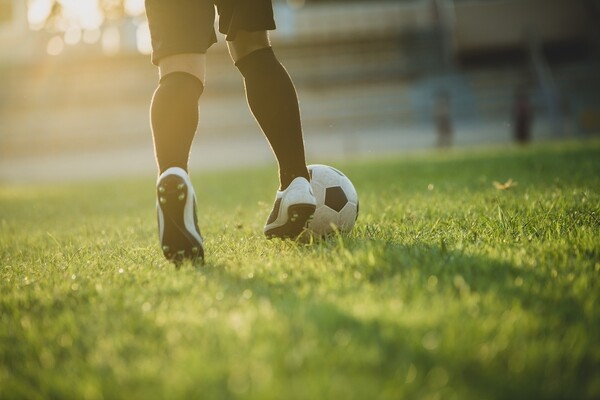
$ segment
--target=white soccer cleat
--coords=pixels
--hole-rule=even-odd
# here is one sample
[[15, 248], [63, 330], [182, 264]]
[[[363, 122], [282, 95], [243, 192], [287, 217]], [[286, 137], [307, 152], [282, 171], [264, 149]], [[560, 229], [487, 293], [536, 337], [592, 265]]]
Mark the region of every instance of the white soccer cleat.
[[166, 258], [177, 263], [185, 259], [196, 260], [204, 260], [203, 240], [198, 226], [196, 210], [196, 198], [192, 184], [186, 171], [178, 167], [171, 167], [162, 173], [157, 180], [157, 207], [159, 238], [162, 251]]
[[282, 238], [297, 238], [305, 229], [316, 208], [316, 200], [313, 194], [309, 181], [303, 177], [296, 177], [284, 191], [277, 191], [273, 208], [264, 228], [265, 235], [269, 238], [277, 237]]

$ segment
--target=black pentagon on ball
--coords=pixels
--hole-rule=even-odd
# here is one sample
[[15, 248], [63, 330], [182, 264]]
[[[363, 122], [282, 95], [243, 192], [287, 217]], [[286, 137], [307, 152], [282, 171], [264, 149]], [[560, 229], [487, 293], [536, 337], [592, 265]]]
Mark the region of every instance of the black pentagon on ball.
[[324, 204], [335, 211], [340, 212], [344, 206], [348, 203], [348, 200], [346, 194], [340, 186], [327, 187], [326, 190]]

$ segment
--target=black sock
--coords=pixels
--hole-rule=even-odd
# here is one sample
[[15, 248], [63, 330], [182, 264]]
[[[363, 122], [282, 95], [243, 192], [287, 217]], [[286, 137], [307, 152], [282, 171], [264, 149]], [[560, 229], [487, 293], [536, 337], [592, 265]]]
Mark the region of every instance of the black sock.
[[279, 165], [280, 185], [281, 189], [285, 189], [293, 179], [299, 176], [309, 178], [305, 160], [304, 144], [297, 97], [295, 88], [287, 72], [274, 55], [273, 50], [269, 47], [255, 51], [241, 59], [236, 64], [244, 78], [247, 100], [252, 113], [256, 119], [270, 144]]
[[150, 113], [152, 130], [156, 157], [160, 173], [171, 167], [180, 167], [187, 171], [189, 155], [192, 143], [198, 124], [198, 100], [203, 91], [203, 83], [193, 75], [183, 72], [175, 72], [163, 76], [153, 96]]

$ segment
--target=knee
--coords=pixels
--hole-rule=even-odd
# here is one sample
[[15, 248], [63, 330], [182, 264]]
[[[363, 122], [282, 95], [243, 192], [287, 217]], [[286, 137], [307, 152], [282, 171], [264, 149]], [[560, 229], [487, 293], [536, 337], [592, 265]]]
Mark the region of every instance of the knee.
[[237, 62], [254, 51], [259, 50], [263, 48], [270, 47], [270, 41], [267, 31], [259, 31], [253, 32], [243, 31], [239, 31], [234, 40], [228, 43], [229, 50], [233, 61]]
[[169, 74], [180, 72], [186, 73], [195, 76], [203, 85], [205, 81], [206, 67], [206, 58], [205, 54], [197, 53], [190, 53], [186, 54], [177, 54], [165, 57], [159, 60], [159, 71], [161, 79]]

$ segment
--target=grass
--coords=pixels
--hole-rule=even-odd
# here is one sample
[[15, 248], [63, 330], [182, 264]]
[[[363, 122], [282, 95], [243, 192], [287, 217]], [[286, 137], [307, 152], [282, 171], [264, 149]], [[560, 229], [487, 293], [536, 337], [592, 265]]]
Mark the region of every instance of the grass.
[[[203, 267], [186, 264], [178, 270], [163, 260], [158, 248], [155, 221], [153, 178], [50, 186], [0, 186], [0, 398], [52, 398], [389, 399], [434, 399], [599, 398], [600, 390], [600, 141], [432, 154], [336, 164], [352, 178], [361, 198], [361, 215], [352, 233], [309, 245], [262, 238], [262, 225], [270, 209], [275, 183], [274, 171], [261, 169], [193, 175], [199, 199], [201, 227], [207, 240], [207, 264]], [[497, 189], [493, 182], [503, 183], [512, 178], [514, 183], [506, 190]]]

